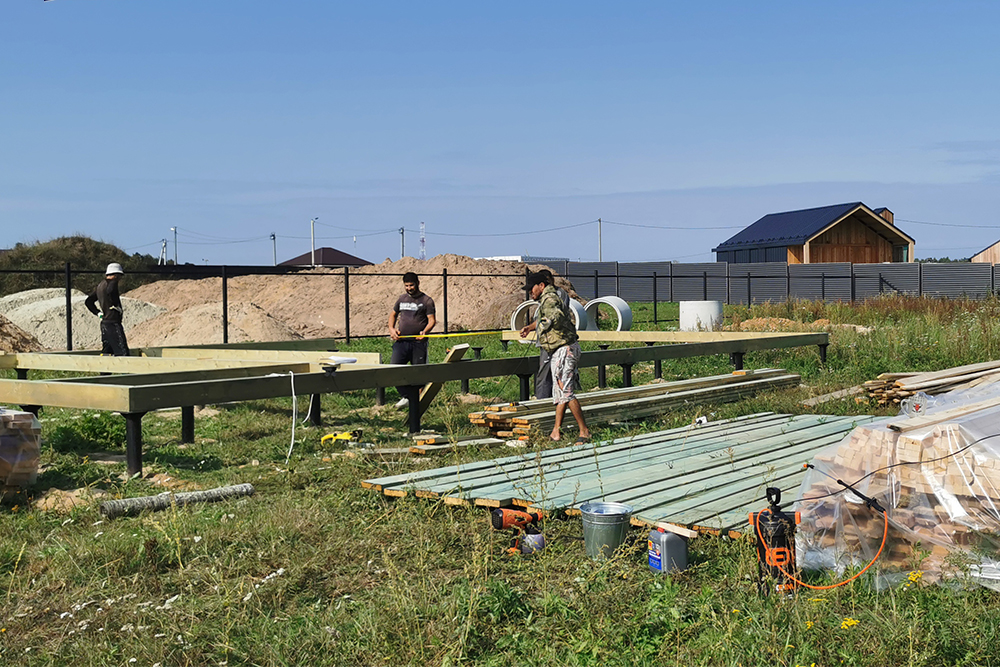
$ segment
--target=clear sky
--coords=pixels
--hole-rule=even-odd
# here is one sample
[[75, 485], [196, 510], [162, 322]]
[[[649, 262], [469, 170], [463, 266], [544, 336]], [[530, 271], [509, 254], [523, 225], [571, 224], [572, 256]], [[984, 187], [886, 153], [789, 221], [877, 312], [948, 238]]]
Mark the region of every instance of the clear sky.
[[0, 246], [81, 232], [154, 257], [177, 226], [181, 263], [271, 264], [274, 232], [279, 261], [309, 251], [310, 218], [318, 215], [317, 246], [333, 246], [376, 262], [400, 257], [400, 227], [405, 229], [406, 254], [417, 256], [419, 222], [426, 222], [428, 256], [447, 252], [471, 255], [531, 254], [597, 260], [599, 218], [603, 218], [603, 260], [714, 261], [710, 249], [766, 213], [855, 201], [894, 210], [898, 226], [916, 239], [917, 257], [966, 257], [1000, 239], [1000, 168], [999, 3], [993, 2], [569, 2], [340, 2], [325, 0], [2, 0], [0, 18]]

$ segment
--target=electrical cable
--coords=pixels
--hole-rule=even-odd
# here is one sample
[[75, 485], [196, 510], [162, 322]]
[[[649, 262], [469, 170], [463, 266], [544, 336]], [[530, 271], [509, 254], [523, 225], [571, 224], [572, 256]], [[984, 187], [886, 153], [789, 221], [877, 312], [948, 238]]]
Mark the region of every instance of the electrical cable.
[[746, 225], [716, 226], [665, 226], [618, 222], [602, 219], [602, 223], [620, 226], [667, 230], [680, 230], [687, 231], [714, 230], [737, 229], [744, 229]]
[[[515, 232], [487, 234], [485, 233], [473, 233], [469, 234], [459, 233], [451, 233], [424, 231], [427, 236], [467, 237], [500, 237], [521, 236], [531, 234], [537, 234], [576, 228], [588, 225], [596, 224], [598, 220], [544, 229], [532, 230]], [[417, 230], [406, 229], [412, 233], [418, 233]]]
[[903, 222], [911, 224], [919, 224], [933, 226], [959, 228], [986, 229], [1000, 229], [1000, 225], [976, 225], [960, 224], [942, 223], [925, 221], [905, 220], [907, 219], [896, 218], [896, 222]]

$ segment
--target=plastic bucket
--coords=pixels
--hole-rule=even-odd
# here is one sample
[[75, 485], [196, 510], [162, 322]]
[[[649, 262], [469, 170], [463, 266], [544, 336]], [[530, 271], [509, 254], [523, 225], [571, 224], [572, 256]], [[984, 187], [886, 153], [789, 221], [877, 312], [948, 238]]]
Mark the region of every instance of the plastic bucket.
[[608, 502], [591, 502], [580, 506], [582, 517], [584, 540], [587, 554], [591, 559], [599, 560], [611, 557], [616, 549], [624, 542], [630, 523], [630, 517], [634, 510], [632, 506], [620, 503]]

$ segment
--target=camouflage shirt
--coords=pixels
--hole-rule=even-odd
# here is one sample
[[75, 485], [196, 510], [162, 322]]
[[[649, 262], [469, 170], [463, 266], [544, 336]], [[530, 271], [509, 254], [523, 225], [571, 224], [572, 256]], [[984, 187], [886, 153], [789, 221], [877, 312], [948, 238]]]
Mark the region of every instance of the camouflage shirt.
[[564, 304], [555, 287], [550, 285], [545, 287], [539, 299], [538, 320], [536, 335], [540, 345], [543, 349], [550, 353], [563, 346], [571, 344], [578, 340], [573, 316], [569, 308]]

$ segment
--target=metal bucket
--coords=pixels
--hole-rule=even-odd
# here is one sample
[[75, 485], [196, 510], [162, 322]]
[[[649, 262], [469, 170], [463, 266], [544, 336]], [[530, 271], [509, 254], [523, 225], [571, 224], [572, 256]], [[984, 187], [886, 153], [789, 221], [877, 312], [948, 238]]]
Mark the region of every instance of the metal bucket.
[[632, 506], [620, 503], [610, 502], [591, 502], [580, 506], [582, 517], [584, 540], [587, 554], [591, 559], [599, 560], [611, 557], [616, 549], [624, 542], [630, 523], [630, 517], [634, 510]]

